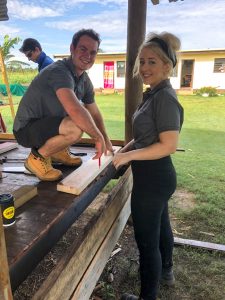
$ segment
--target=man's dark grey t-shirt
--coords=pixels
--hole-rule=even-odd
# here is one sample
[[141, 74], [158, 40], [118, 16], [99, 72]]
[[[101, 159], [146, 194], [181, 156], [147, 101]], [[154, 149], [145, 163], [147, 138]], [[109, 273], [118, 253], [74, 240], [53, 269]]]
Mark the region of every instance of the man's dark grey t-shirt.
[[56, 91], [61, 88], [68, 88], [73, 90], [79, 100], [86, 104], [90, 104], [94, 102], [94, 89], [90, 79], [86, 72], [85, 72], [78, 78], [75, 73], [75, 68], [72, 62], [71, 58], [53, 63], [41, 71], [35, 78], [30, 85], [20, 102], [14, 123], [14, 131], [17, 131], [27, 125], [31, 119], [44, 118], [50, 116], [55, 116], [64, 117], [67, 115], [56, 95]]
[[164, 80], [157, 86], [153, 90], [149, 90], [144, 93], [143, 97], [143, 101], [133, 116], [133, 126], [134, 148], [137, 149], [143, 148], [148, 146], [159, 141], [159, 134], [165, 131], [176, 130], [180, 131], [182, 126], [183, 120], [183, 109], [179, 102], [178, 102], [176, 94], [169, 81], [170, 80]]

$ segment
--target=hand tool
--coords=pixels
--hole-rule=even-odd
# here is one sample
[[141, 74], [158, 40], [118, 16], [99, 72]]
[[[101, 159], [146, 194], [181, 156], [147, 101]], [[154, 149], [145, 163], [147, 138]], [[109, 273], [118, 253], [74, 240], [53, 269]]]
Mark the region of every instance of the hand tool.
[[9, 158], [6, 156], [3, 157], [1, 157], [0, 160], [0, 164], [2, 164], [8, 162], [13, 162], [11, 163], [16, 162], [23, 162], [26, 160], [22, 158]]
[[70, 151], [71, 154], [77, 156], [87, 156], [87, 153], [81, 152], [79, 152], [75, 153]]

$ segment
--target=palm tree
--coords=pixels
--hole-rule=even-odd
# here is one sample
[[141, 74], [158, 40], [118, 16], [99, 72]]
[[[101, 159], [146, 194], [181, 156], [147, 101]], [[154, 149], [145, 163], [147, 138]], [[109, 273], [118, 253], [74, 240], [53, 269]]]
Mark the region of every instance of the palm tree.
[[18, 44], [21, 40], [19, 37], [11, 38], [10, 39], [9, 35], [5, 35], [4, 38], [3, 44], [0, 47], [2, 51], [2, 54], [4, 62], [6, 66], [6, 68], [13, 69], [22, 69], [23, 66], [29, 66], [29, 64], [21, 61], [19, 60], [9, 60], [15, 56], [11, 54], [10, 53], [11, 48], [15, 48], [13, 47]]

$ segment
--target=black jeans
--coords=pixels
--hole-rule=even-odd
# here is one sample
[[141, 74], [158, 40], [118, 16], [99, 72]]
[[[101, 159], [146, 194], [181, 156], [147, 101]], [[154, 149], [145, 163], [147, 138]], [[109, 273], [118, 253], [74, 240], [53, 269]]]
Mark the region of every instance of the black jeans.
[[161, 159], [152, 161], [133, 161], [131, 165], [132, 166], [133, 180], [133, 187], [131, 201], [131, 211], [133, 220], [135, 237], [139, 251], [140, 259], [141, 297], [145, 300], [155, 300], [157, 296], [159, 283], [162, 267], [171, 267], [173, 264], [172, 260], [173, 246], [173, 238], [168, 211], [168, 201], [175, 190], [176, 186], [176, 173], [170, 157], [166, 157]]

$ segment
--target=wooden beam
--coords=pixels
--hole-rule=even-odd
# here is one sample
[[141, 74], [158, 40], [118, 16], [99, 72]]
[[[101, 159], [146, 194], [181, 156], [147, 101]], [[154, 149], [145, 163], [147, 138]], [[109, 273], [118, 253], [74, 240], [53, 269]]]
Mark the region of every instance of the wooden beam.
[[[79, 140], [79, 142], [75, 144], [75, 146], [79, 144], [86, 144], [86, 145], [88, 144], [92, 146], [96, 145], [95, 144], [95, 141], [93, 139], [89, 138], [81, 138], [81, 140]], [[118, 146], [123, 147], [125, 142], [123, 141], [125, 140], [117, 140], [111, 139], [111, 142], [113, 146]]]
[[132, 177], [130, 167], [125, 174], [120, 179], [117, 184], [109, 194], [107, 198], [106, 203], [101, 211], [100, 211], [98, 216], [94, 216], [93, 219], [94, 223], [90, 227], [88, 231], [84, 233], [84, 237], [77, 246], [76, 242], [72, 244], [69, 250], [63, 257], [56, 267], [51, 273], [38, 291], [34, 296], [32, 300], [66, 300], [70, 298], [93, 259], [115, 220], [118, 216], [122, 208], [126, 202], [131, 192], [132, 186]]
[[[57, 190], [59, 191], [73, 194], [78, 195], [97, 177], [112, 160], [113, 155], [107, 155], [109, 156], [102, 155], [101, 160], [101, 164], [99, 167], [98, 160], [89, 159], [87, 162], [83, 162], [83, 164], [68, 176], [61, 181], [61, 182], [57, 184]], [[120, 148], [115, 146], [114, 147], [116, 153]]]
[[0, 209], [0, 299], [3, 300], [11, 300], [13, 299], [12, 294], [10, 281], [9, 274], [9, 270], [7, 257], [5, 241], [5, 237], [4, 233], [2, 217], [1, 208]]
[[225, 252], [225, 245], [212, 243], [208, 242], [204, 242], [195, 240], [184, 239], [176, 237], [174, 237], [174, 244], [180, 246], [186, 246], [202, 248], [208, 250], [212, 250], [221, 251]]
[[14, 199], [14, 204], [15, 208], [18, 208], [37, 195], [37, 187], [35, 186], [29, 185], [25, 185], [23, 186], [22, 186], [18, 189], [12, 192], [12, 196], [13, 194], [15, 201]]
[[127, 202], [126, 202], [119, 215], [114, 222], [110, 230], [92, 261], [84, 275], [81, 281], [72, 296], [70, 300], [89, 300], [93, 290], [107, 262], [107, 261], [111, 254], [123, 230], [130, 215], [130, 196]]
[[10, 139], [15, 140], [15, 138], [14, 134], [10, 133], [0, 133], [0, 139], [2, 140], [6, 140]]
[[132, 133], [132, 117], [138, 105], [142, 99], [143, 85], [141, 79], [137, 77], [133, 78], [133, 69], [138, 50], [145, 37], [146, 27], [146, 22], [147, 0], [141, 0], [137, 1], [135, 0], [128, 0], [128, 14], [127, 37], [127, 43], [126, 66], [125, 91], [125, 143], [129, 142], [133, 138]]
[[2, 142], [4, 143], [0, 143], [0, 154], [7, 152], [13, 149], [18, 148], [18, 144], [15, 142]]

